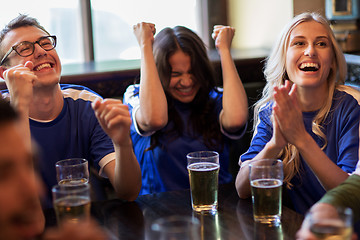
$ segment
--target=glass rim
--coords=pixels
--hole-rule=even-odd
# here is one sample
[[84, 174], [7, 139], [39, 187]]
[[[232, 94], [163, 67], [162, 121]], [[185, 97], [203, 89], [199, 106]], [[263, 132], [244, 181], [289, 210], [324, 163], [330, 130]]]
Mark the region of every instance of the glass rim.
[[[331, 206], [338, 212], [336, 213], [348, 215], [352, 216], [353, 215], [353, 211], [350, 207], [344, 206]], [[310, 209], [311, 210], [309, 210], [305, 213], [305, 217], [309, 215], [310, 216], [317, 212], [315, 212]], [[321, 210], [317, 210], [320, 211], [324, 211], [324, 209], [319, 209]]]
[[[283, 161], [281, 159], [273, 158], [262, 158], [264, 159], [260, 159], [252, 160], [253, 161], [248, 164], [250, 166], [248, 167], [264, 168], [274, 166], [280, 165], [283, 166]], [[255, 165], [253, 164], [261, 161], [268, 161], [266, 162], [271, 161], [276, 162], [276, 164], [270, 165]]]
[[[215, 151], [209, 151], [203, 150], [205, 151], [197, 151], [191, 152], [186, 155], [187, 158], [194, 158], [211, 157], [215, 157], [219, 156], [219, 153]], [[204, 153], [208, 154], [210, 155], [203, 155], [205, 156], [201, 155]]]
[[[84, 158], [67, 158], [69, 159], [65, 159], [57, 161], [55, 164], [56, 168], [58, 165], [59, 167], [68, 166], [78, 166], [88, 163], [88, 160]], [[69, 162], [71, 161], [79, 161], [78, 163], [72, 164], [63, 164], [61, 163]]]
[[338, 221], [340, 220], [345, 226], [349, 227], [353, 226], [354, 222], [354, 218], [353, 211], [351, 208], [344, 206], [333, 206], [336, 213], [335, 215], [323, 216], [322, 217], [322, 212], [328, 212], [328, 208], [327, 210], [323, 209], [319, 209], [314, 211], [310, 210], [306, 212], [305, 217], [305, 218], [309, 223], [310, 225], [314, 224], [328, 222], [326, 223], [333, 222], [334, 220]]

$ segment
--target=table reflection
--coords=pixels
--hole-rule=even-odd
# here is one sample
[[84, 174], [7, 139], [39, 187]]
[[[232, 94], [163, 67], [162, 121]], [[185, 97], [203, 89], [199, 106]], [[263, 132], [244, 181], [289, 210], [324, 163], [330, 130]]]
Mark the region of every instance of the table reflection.
[[[150, 225], [157, 219], [172, 216], [185, 216], [198, 219], [200, 223], [200, 235], [202, 240], [224, 240], [241, 239], [248, 240], [259, 239], [263, 240], [268, 239], [275, 240], [280, 239], [282, 240], [295, 239], [296, 231], [300, 228], [303, 218], [303, 216], [285, 207], [283, 209], [281, 226], [275, 227], [271, 227], [262, 224], [258, 224], [253, 220], [251, 199], [239, 199], [233, 184], [229, 184], [219, 186], [219, 203], [218, 210], [215, 214], [205, 213], [198, 213], [193, 211], [191, 205], [190, 190], [184, 190], [139, 196], [135, 202], [127, 202], [119, 200], [110, 200], [92, 203], [91, 212], [92, 216], [111, 233], [113, 239], [119, 239], [152, 240], [149, 233]], [[56, 224], [55, 217], [53, 211], [46, 211], [47, 226]]]
[[[301, 224], [303, 216], [299, 214], [290, 214], [292, 213], [296, 213], [289, 209], [284, 208], [282, 216], [282, 222], [277, 226], [272, 226], [265, 224], [260, 223], [253, 220], [253, 213], [243, 206], [243, 201], [238, 201], [236, 209], [236, 214], [239, 222], [239, 226], [241, 229], [245, 237], [244, 240], [278, 240], [295, 239], [295, 233], [299, 228], [299, 224]], [[286, 224], [286, 230], [284, 230], [283, 224]], [[293, 227], [291, 221], [293, 221]]]
[[119, 200], [108, 200], [110, 201], [98, 202], [93, 203], [92, 208], [92, 214], [108, 231], [119, 239], [135, 239], [135, 232], [137, 239], [144, 239], [145, 233], [145, 222], [143, 213], [139, 205], [135, 202], [123, 202]]
[[196, 217], [200, 222], [200, 232], [201, 240], [212, 239], [221, 239], [221, 233], [219, 221], [219, 214], [218, 212], [212, 213], [201, 213], [193, 211], [193, 217]]
[[257, 240], [263, 240], [267, 239], [276, 240], [283, 240], [284, 238], [282, 228], [282, 224], [280, 224], [277, 226], [270, 226], [256, 222], [254, 224], [254, 232], [253, 234], [254, 238], [252, 239]]

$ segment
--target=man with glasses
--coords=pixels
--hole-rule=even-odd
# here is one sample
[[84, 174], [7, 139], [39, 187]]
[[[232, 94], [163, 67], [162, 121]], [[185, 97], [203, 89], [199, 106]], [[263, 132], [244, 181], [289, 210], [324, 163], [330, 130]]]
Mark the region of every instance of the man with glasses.
[[[133, 152], [130, 131], [131, 120], [127, 108], [121, 101], [112, 99], [102, 100], [99, 95], [84, 87], [73, 85], [60, 85], [61, 69], [61, 62], [55, 49], [56, 43], [56, 37], [49, 34], [35, 19], [25, 15], [19, 15], [6, 26], [0, 33], [0, 76], [5, 80], [8, 90], [2, 93], [3, 98], [8, 98], [20, 114], [22, 131], [24, 139], [30, 142], [32, 137], [40, 145], [41, 149], [40, 169], [43, 179], [47, 186], [49, 201], [51, 187], [56, 184], [55, 162], [67, 158], [78, 157], [88, 159], [90, 164], [98, 170], [100, 175], [108, 177], [114, 188], [119, 198], [127, 200], [135, 200], [141, 188], [141, 174], [139, 165]], [[97, 178], [90, 178], [90, 182], [94, 188], [99, 183]]]
[[56, 46], [56, 36], [43, 36], [45, 37], [41, 37], [38, 41], [32, 42], [24, 41], [17, 44], [10, 48], [10, 49], [1, 60], [0, 66], [5, 64], [4, 63], [9, 59], [7, 59], [13, 50], [14, 51], [19, 55], [23, 57], [27, 57], [33, 54], [35, 49], [35, 43], [42, 47], [44, 50], [49, 51], [55, 48]]

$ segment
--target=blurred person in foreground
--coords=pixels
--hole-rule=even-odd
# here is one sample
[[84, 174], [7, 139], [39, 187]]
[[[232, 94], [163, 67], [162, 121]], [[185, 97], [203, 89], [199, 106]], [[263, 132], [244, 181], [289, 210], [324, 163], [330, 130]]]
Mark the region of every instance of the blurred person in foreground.
[[[39, 23], [36, 19], [25, 15], [19, 15], [5, 26], [0, 33], [0, 76], [5, 80], [8, 90], [2, 92], [3, 98], [7, 98], [19, 113], [22, 127], [23, 138], [30, 142], [32, 138], [37, 142], [41, 150], [39, 165], [40, 172], [46, 186], [46, 207], [51, 206], [51, 187], [57, 183], [55, 167], [55, 163], [60, 160], [74, 157], [87, 159], [90, 166], [96, 169], [99, 175], [109, 179], [119, 198], [132, 201], [136, 199], [141, 187], [141, 175], [140, 168], [133, 151], [130, 135], [131, 119], [127, 108], [120, 100], [110, 99], [103, 100], [98, 94], [85, 87], [76, 85], [60, 84], [61, 72], [61, 62], [55, 49], [57, 41], [55, 36], [50, 35]], [[97, 177], [90, 178], [90, 182], [93, 188], [97, 189], [97, 197], [101, 197], [102, 184]]]
[[277, 158], [283, 160], [284, 172], [283, 203], [298, 212], [304, 214], [329, 190], [337, 186], [348, 178], [355, 169], [359, 154], [359, 139], [360, 93], [352, 87], [344, 85], [347, 67], [344, 56], [326, 19], [319, 14], [306, 12], [295, 17], [285, 27], [267, 60], [264, 72], [267, 82], [264, 88], [262, 97], [257, 103], [254, 110], [254, 133], [249, 150], [241, 156], [239, 161], [240, 169], [237, 176], [236, 183], [237, 192], [241, 198], [246, 198], [251, 196], [249, 177], [249, 164], [253, 160], [264, 158]]
[[94, 221], [84, 222], [77, 224], [73, 224], [67, 223], [59, 228], [50, 229], [44, 233], [45, 221], [40, 202], [40, 196], [43, 188], [34, 168], [34, 153], [29, 143], [24, 139], [23, 134], [19, 125], [19, 118], [17, 114], [7, 101], [0, 99], [0, 130], [1, 134], [0, 143], [0, 234], [0, 240], [16, 240], [51, 239], [55, 240], [66, 239], [74, 239], [78, 240], [87, 239], [106, 239], [106, 235], [103, 231]]
[[[321, 210], [324, 210], [330, 213], [333, 211], [336, 211], [336, 207], [348, 207], [352, 209], [354, 218], [355, 226], [355, 232], [359, 233], [360, 208], [360, 161], [357, 165], [356, 171], [345, 181], [337, 187], [329, 191], [322, 197], [320, 201], [313, 205], [309, 211], [315, 213]], [[305, 218], [302, 225], [301, 229], [297, 232], [297, 240], [317, 240], [316, 236], [310, 232], [309, 225], [309, 219]], [[358, 239], [356, 233], [354, 233], [352, 239]]]

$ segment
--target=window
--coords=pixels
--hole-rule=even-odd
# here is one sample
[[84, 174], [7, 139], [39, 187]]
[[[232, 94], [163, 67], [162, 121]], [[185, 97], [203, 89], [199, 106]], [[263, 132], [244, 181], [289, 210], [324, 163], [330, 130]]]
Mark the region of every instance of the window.
[[62, 62], [63, 63], [84, 62], [84, 57], [82, 43], [80, 11], [79, 2], [72, 0], [58, 0], [49, 2], [48, 0], [36, 0], [32, 1], [22, 0], [14, 0], [10, 2], [14, 7], [4, 8], [0, 16], [0, 20], [1, 28], [7, 24], [11, 20], [21, 13], [22, 14], [27, 14], [38, 19], [41, 25], [45, 27], [50, 33], [56, 35], [58, 39], [58, 44], [56, 48]]
[[[198, 0], [184, 0], [180, 1], [168, 0], [98, 0], [85, 0], [90, 1], [92, 10], [92, 20], [94, 49], [95, 61], [101, 61], [119, 59], [130, 59], [139, 58], [139, 50], [137, 42], [132, 30], [132, 26], [137, 23], [142, 21], [155, 23], [158, 31], [167, 26], [172, 27], [178, 25], [182, 25], [192, 29], [199, 34], [199, 22], [197, 18], [197, 4]], [[84, 40], [80, 1], [84, 0], [36, 0], [31, 1], [23, 0], [13, 0], [12, 3], [15, 7], [6, 9], [0, 16], [0, 22], [3, 26], [20, 13], [27, 14], [38, 19], [40, 23], [52, 34], [56, 35], [58, 39], [57, 51], [63, 64], [72, 63], [80, 63], [85, 61], [85, 57], [83, 44]]]
[[177, 25], [183, 25], [197, 32], [196, 19], [196, 0], [184, 0], [180, 1], [168, 0], [130, 0], [91, 0], [92, 9], [95, 56], [95, 60], [124, 59], [140, 58], [139, 48], [132, 29], [133, 25], [139, 22], [150, 22], [156, 24], [157, 32], [166, 27], [173, 27]]

